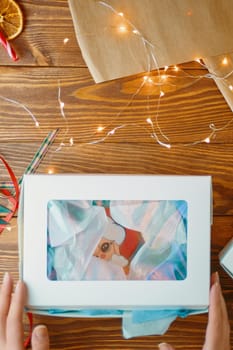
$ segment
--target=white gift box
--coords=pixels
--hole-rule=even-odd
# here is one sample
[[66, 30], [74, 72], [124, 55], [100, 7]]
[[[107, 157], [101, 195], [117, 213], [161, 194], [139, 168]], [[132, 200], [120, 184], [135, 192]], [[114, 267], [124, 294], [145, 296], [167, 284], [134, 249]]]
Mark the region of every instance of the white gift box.
[[[205, 309], [209, 302], [210, 254], [210, 231], [212, 219], [212, 194], [211, 177], [205, 176], [109, 175], [25, 175], [22, 187], [19, 216], [20, 254], [20, 267], [21, 275], [28, 288], [27, 306], [30, 310], [47, 309], [106, 309], [115, 310], [184, 308], [185, 309]], [[130, 246], [133, 240], [132, 232], [139, 232], [140, 237], [134, 250], [130, 257], [123, 256], [122, 244], [128, 236]], [[50, 265], [49, 260], [56, 278], [50, 276], [48, 269]], [[153, 261], [152, 265], [147, 261]]]
[[220, 253], [219, 256], [221, 265], [229, 275], [233, 278], [233, 238], [232, 238]]

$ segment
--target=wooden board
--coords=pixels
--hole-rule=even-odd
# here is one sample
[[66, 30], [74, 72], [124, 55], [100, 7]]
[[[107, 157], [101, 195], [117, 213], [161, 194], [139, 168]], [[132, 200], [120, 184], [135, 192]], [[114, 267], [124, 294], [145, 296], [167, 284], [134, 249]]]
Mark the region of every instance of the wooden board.
[[[228, 142], [231, 138], [231, 127], [232, 113], [221, 94], [217, 89], [213, 80], [206, 78], [199, 78], [205, 75], [204, 69], [195, 69], [183, 68], [177, 77], [172, 80], [172, 88], [169, 92], [170, 85], [164, 85], [165, 96], [159, 97], [157, 85], [145, 84], [136, 95], [143, 81], [143, 75], [139, 75], [94, 85], [86, 68], [62, 68], [50, 67], [40, 68], [22, 67], [18, 69], [14, 67], [0, 67], [0, 115], [1, 119], [0, 138], [1, 142], [18, 141], [42, 140], [47, 132], [56, 128], [61, 128], [59, 140], [64, 136], [66, 143], [71, 136], [75, 143], [87, 143], [102, 140], [112, 129], [117, 128], [114, 136], [110, 136], [104, 141], [109, 142], [137, 142], [156, 143], [156, 139], [152, 138], [154, 132], [161, 141], [172, 144], [181, 143], [190, 145], [197, 141], [201, 141], [211, 134], [210, 124], [214, 124], [218, 131], [212, 141], [216, 143]], [[62, 116], [59, 100], [59, 93], [64, 106], [65, 116]], [[41, 126], [37, 129], [31, 113]], [[102, 132], [96, 132], [99, 125], [105, 128]], [[156, 72], [150, 77], [156, 82], [157, 76]], [[152, 120], [154, 127], [147, 123], [148, 117]], [[185, 75], [197, 77], [193, 79]], [[169, 138], [168, 142], [163, 134]], [[225, 129], [226, 124], [230, 127]]]

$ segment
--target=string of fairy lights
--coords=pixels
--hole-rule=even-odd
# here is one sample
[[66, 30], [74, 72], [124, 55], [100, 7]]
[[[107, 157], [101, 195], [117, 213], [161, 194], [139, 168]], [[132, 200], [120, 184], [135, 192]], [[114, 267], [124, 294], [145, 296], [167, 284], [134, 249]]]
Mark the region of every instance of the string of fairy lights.
[[[220, 64], [227, 72], [220, 76], [214, 70], [210, 70], [203, 59], [199, 58], [194, 59], [207, 73], [200, 75], [193, 75], [176, 65], [159, 67], [156, 57], [156, 45], [146, 39], [141, 31], [127, 18], [123, 12], [119, 12], [105, 1], [98, 1], [98, 4], [110, 11], [113, 15], [119, 17], [118, 26], [114, 28], [114, 34], [120, 37], [128, 35], [129, 41], [131, 35], [135, 36], [141, 42], [144, 49], [147, 65], [144, 75], [140, 78], [137, 86], [122, 108], [111, 118], [111, 122], [101, 125], [97, 124], [95, 130], [89, 130], [87, 136], [91, 136], [91, 140], [83, 143], [94, 145], [105, 141], [109, 138], [114, 136], [119, 130], [124, 129], [130, 126], [140, 127], [140, 129], [144, 129], [153, 140], [160, 145], [168, 149], [172, 148], [172, 142], [162, 129], [159, 122], [161, 101], [166, 96], [167, 92], [164, 86], [169, 86], [168, 91], [176, 91], [177, 80], [185, 78], [190, 80], [188, 86], [195, 84], [202, 79], [211, 79], [222, 82], [226, 89], [233, 94], [233, 79], [232, 81], [233, 70], [230, 69], [233, 65], [231, 57], [223, 56]], [[151, 113], [145, 113], [140, 122], [135, 122], [135, 120], [128, 122], [119, 123], [123, 114], [128, 110], [142, 91], [145, 86], [149, 89], [156, 88], [157, 100], [155, 107], [153, 101], [153, 113], [150, 112], [151, 102], [149, 93], [146, 100], [146, 109]], [[69, 124], [69, 119], [66, 114], [65, 109], [65, 96], [62, 96], [62, 79], [57, 79], [57, 100], [60, 116], [64, 122], [62, 130], [62, 140], [54, 152], [60, 152], [63, 147], [72, 147], [76, 140], [71, 136], [72, 130]], [[233, 123], [233, 117], [221, 127], [217, 128], [213, 122], [207, 125], [208, 131], [206, 137], [196, 141], [183, 144], [185, 146], [189, 146], [204, 143], [210, 143], [217, 133], [226, 129]], [[22, 108], [31, 119], [37, 129], [41, 127], [38, 120], [28, 106], [19, 101], [7, 96], [0, 95], [0, 100], [7, 102], [18, 108]], [[56, 136], [59, 129], [55, 129], [49, 136], [51, 143]], [[69, 38], [64, 38], [62, 48], [69, 44]], [[48, 174], [54, 173], [54, 169], [49, 166]], [[6, 226], [7, 230], [11, 231], [11, 226]], [[38, 161], [35, 158], [34, 163]], [[45, 147], [40, 148], [45, 150]]]
[[[159, 67], [156, 57], [156, 45], [145, 38], [143, 34], [134, 24], [131, 20], [127, 18], [123, 12], [117, 10], [108, 3], [104, 1], [98, 1], [99, 5], [106, 8], [113, 15], [119, 17], [118, 26], [114, 28], [115, 34], [119, 36], [128, 35], [130, 41], [130, 35], [136, 36], [143, 46], [147, 64], [146, 72], [139, 82], [138, 86], [117, 114], [112, 116], [111, 122], [104, 125], [97, 125], [95, 130], [90, 130], [89, 134], [93, 136], [91, 141], [86, 142], [86, 144], [97, 144], [105, 141], [110, 137], [112, 137], [121, 129], [140, 124], [140, 128], [146, 130], [149, 136], [159, 144], [169, 149], [173, 146], [169, 138], [162, 129], [159, 122], [160, 110], [161, 101], [167, 93], [163, 87], [170, 85], [175, 91], [176, 84], [176, 80], [185, 78], [190, 79], [189, 85], [195, 84], [201, 79], [212, 79], [216, 81], [221, 81], [229, 91], [233, 92], [233, 84], [229, 83], [228, 79], [232, 77], [233, 69], [222, 76], [220, 76], [213, 71], [209, 71], [207, 66], [202, 59], [198, 58], [193, 59], [208, 72], [201, 75], [193, 75], [182, 69], [176, 65], [171, 66]], [[124, 112], [129, 109], [132, 104], [145, 86], [151, 88], [156, 87], [157, 95], [157, 100], [154, 114], [149, 116], [146, 114], [142, 121], [138, 122], [133, 121], [117, 124]], [[65, 103], [61, 96], [62, 84], [60, 78], [57, 82], [57, 99], [61, 117], [64, 122], [63, 139], [55, 152], [61, 151], [62, 147], [73, 146], [75, 142], [74, 138], [69, 135], [72, 130], [69, 126], [69, 119], [66, 115], [65, 110]], [[216, 133], [226, 129], [233, 122], [233, 118], [220, 128], [218, 128], [212, 123], [207, 126], [208, 130], [206, 138], [185, 144], [187, 146], [202, 143], [209, 143]], [[31, 118], [34, 123], [36, 128], [40, 128], [40, 123], [28, 107], [22, 103], [11, 98], [0, 95], [0, 99], [4, 100], [17, 106], [24, 109]], [[221, 65], [227, 67], [231, 65], [230, 59], [226, 56], [222, 60]], [[69, 43], [69, 38], [65, 38], [63, 41], [64, 46]], [[148, 95], [147, 102], [149, 111], [150, 109], [150, 99]]]
[[[99, 4], [109, 9], [113, 14], [121, 19], [120, 23], [116, 29], [116, 33], [120, 35], [125, 34], [129, 34], [136, 35], [143, 45], [147, 59], [147, 71], [139, 87], [132, 96], [127, 106], [131, 104], [131, 103], [140, 92], [146, 83], [152, 86], [156, 85], [159, 89], [157, 108], [157, 112], [152, 119], [152, 117], [146, 117], [146, 121], [150, 126], [152, 131], [150, 136], [158, 142], [162, 146], [169, 148], [172, 148], [168, 138], [161, 129], [158, 120], [160, 101], [165, 95], [163, 88], [168, 79], [173, 78], [177, 79], [177, 77], [174, 73], [179, 71], [181, 69], [176, 65], [170, 67], [166, 66], [161, 69], [158, 65], [156, 57], [156, 49], [155, 45], [146, 39], [143, 34], [128, 18], [126, 18], [123, 12], [119, 12], [109, 4], [103, 1], [98, 1]], [[230, 91], [233, 91], [233, 84], [228, 84], [227, 79], [233, 74], [233, 70], [221, 77], [214, 72], [210, 72], [202, 59], [196, 57], [195, 61], [205, 68], [209, 72], [200, 76], [194, 76], [182, 70], [183, 75], [195, 80], [194, 83], [203, 78], [220, 80], [228, 87]], [[202, 139], [185, 145], [192, 145], [205, 142], [209, 143], [213, 137], [217, 132], [225, 129], [233, 122], [233, 118], [222, 127], [218, 128], [212, 123], [208, 126], [210, 130], [207, 137]], [[94, 143], [102, 142], [103, 141], [110, 136], [114, 135], [116, 131], [120, 128], [127, 126], [128, 125], [120, 125], [107, 132], [105, 136], [94, 141]], [[152, 72], [151, 67], [155, 67], [158, 82], [154, 82], [153, 78], [151, 75]], [[229, 63], [229, 59], [225, 56], [222, 61], [222, 65], [226, 67]], [[106, 127], [97, 128], [97, 132], [103, 132], [109, 125]], [[161, 138], [166, 140], [166, 142], [162, 142]], [[172, 70], [173, 74], [167, 73]], [[118, 113], [118, 117], [122, 114]], [[154, 131], [158, 129], [158, 132]]]
[[[217, 75], [214, 71], [210, 71], [202, 59], [198, 58], [193, 59], [208, 72], [202, 75], [192, 75], [187, 72], [176, 65], [170, 67], [166, 66], [162, 68], [159, 67], [156, 57], [156, 46], [145, 38], [142, 32], [125, 16], [123, 12], [119, 12], [109, 4], [103, 1], [98, 1], [99, 5], [104, 7], [111, 11], [116, 16], [120, 17], [119, 25], [115, 29], [115, 34], [120, 36], [123, 35], [135, 35], [142, 42], [147, 63], [147, 69], [138, 86], [128, 100], [125, 105], [116, 115], [111, 118], [111, 122], [104, 125], [98, 125], [94, 131], [89, 131], [94, 139], [86, 143], [89, 144], [95, 144], [103, 142], [116, 134], [118, 130], [132, 126], [139, 126], [135, 121], [126, 123], [119, 124], [116, 126], [112, 127], [120, 118], [123, 114], [132, 104], [145, 86], [156, 87], [158, 90], [158, 99], [156, 108], [156, 112], [152, 117], [145, 116], [145, 122], [150, 128], [149, 136], [159, 144], [169, 149], [172, 145], [168, 137], [161, 128], [159, 121], [159, 116], [161, 100], [165, 95], [164, 86], [169, 84], [175, 86], [177, 85], [173, 82], [170, 81], [185, 77], [193, 81], [189, 85], [195, 84], [201, 79], [209, 79], [218, 80], [224, 83], [230, 91], [233, 91], [233, 85], [228, 83], [227, 79], [232, 76], [233, 70], [222, 76]], [[212, 138], [216, 135], [217, 132], [225, 130], [233, 122], [233, 118], [220, 128], [216, 127], [214, 123], [209, 123], [208, 128], [209, 130], [205, 138], [185, 144], [185, 146], [190, 146], [205, 142], [206, 143], [210, 143]], [[68, 126], [67, 119], [64, 112], [64, 102], [61, 101], [60, 94], [61, 90], [59, 81], [59, 91], [58, 98], [61, 115], [66, 121], [66, 126], [65, 137], [68, 133]], [[230, 63], [228, 57], [223, 57], [221, 64], [227, 67]], [[68, 145], [72, 146], [74, 143], [72, 136], [69, 140]], [[140, 121], [140, 127], [143, 128], [147, 131], [147, 129]], [[57, 150], [66, 145], [63, 141]], [[67, 44], [69, 39], [64, 39], [64, 44]], [[178, 72], [183, 74], [178, 76]], [[156, 73], [156, 81], [155, 78], [155, 71]]]
[[[101, 143], [114, 136], [119, 130], [126, 129], [130, 126], [140, 127], [157, 143], [165, 148], [169, 149], [173, 146], [170, 139], [162, 129], [159, 121], [161, 102], [168, 90], [174, 92], [177, 86], [177, 79], [188, 79], [187, 86], [192, 86], [202, 79], [210, 79], [221, 82], [229, 92], [233, 93], [233, 71], [229, 67], [233, 66], [231, 57], [223, 56], [221, 60], [220, 65], [225, 68], [225, 73], [221, 76], [214, 71], [210, 70], [203, 59], [199, 58], [194, 59], [207, 73], [200, 75], [193, 75], [176, 65], [159, 67], [156, 57], [156, 45], [146, 39], [141, 31], [127, 18], [123, 12], [119, 12], [105, 1], [98, 1], [99, 5], [106, 8], [115, 16], [119, 19], [118, 24], [114, 29], [114, 34], [119, 37], [128, 35], [129, 41], [131, 35], [136, 36], [143, 46], [147, 64], [145, 72], [139, 80], [139, 82], [125, 104], [116, 114], [111, 117], [111, 122], [101, 125], [96, 122], [96, 128], [88, 131], [88, 141], [83, 143], [93, 145]], [[39, 149], [47, 151], [47, 147], [52, 143], [56, 136], [58, 131], [62, 133], [62, 140], [54, 151], [50, 151], [50, 158], [54, 152], [59, 152], [65, 147], [72, 147], [76, 141], [71, 135], [72, 129], [69, 123], [69, 118], [66, 114], [64, 101], [66, 96], [62, 96], [63, 80], [57, 79], [57, 100], [60, 116], [63, 122], [63, 127], [52, 131], [46, 141], [46, 143], [41, 145]], [[123, 114], [129, 109], [145, 87], [149, 91], [154, 88], [157, 94], [156, 102], [151, 102], [150, 93], [148, 93], [145, 107], [147, 111], [140, 122], [135, 122], [135, 120], [129, 122], [119, 123]], [[213, 122], [206, 126], [208, 130], [206, 137], [196, 141], [187, 143], [181, 143], [185, 146], [190, 146], [202, 143], [210, 143], [217, 133], [226, 129], [233, 123], [233, 117], [221, 127], [217, 128]], [[0, 100], [4, 101], [24, 110], [31, 119], [37, 129], [42, 128], [37, 118], [27, 105], [15, 99], [6, 96], [0, 95]], [[35, 159], [32, 160], [31, 169], [33, 169], [33, 162], [38, 165], [38, 159], [42, 155], [39, 150]], [[62, 51], [69, 42], [69, 38], [65, 38], [63, 42]], [[47, 173], [52, 174], [56, 171], [49, 165]], [[9, 232], [13, 226], [9, 225], [6, 228]], [[4, 197], [0, 199], [3, 202]], [[166, 90], [166, 86], [170, 87]], [[153, 112], [151, 112], [153, 106]]]

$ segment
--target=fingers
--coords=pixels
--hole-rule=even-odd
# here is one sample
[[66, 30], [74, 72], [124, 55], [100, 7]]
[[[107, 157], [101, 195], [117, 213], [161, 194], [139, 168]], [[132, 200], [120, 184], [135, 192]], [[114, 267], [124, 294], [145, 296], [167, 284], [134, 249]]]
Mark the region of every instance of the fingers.
[[162, 343], [158, 345], [159, 349], [160, 350], [175, 350], [170, 344], [164, 343]]
[[3, 282], [1, 289], [0, 296], [0, 344], [6, 345], [11, 349], [23, 349], [23, 325], [22, 321], [24, 304], [26, 291], [23, 282], [18, 282], [16, 289], [14, 294], [12, 294], [13, 288], [13, 281], [9, 273], [6, 273], [4, 277]]
[[5, 341], [6, 329], [6, 324], [8, 313], [10, 307], [12, 290], [13, 288], [13, 282], [11, 277], [9, 273], [6, 273], [4, 276], [3, 282], [0, 293], [0, 339]]
[[[23, 311], [25, 302], [26, 294], [26, 288], [23, 282], [19, 281], [16, 286], [15, 292], [16, 293], [12, 294], [13, 288], [13, 281], [10, 275], [7, 272], [4, 277], [3, 283], [0, 292], [0, 348], [23, 350]], [[44, 326], [39, 326], [34, 329], [32, 336], [32, 350], [49, 350], [49, 340], [47, 328]]]
[[212, 278], [213, 283], [210, 292], [210, 296], [209, 315], [208, 324], [206, 332], [206, 337], [205, 344], [203, 350], [213, 350], [217, 349], [226, 350], [230, 350], [230, 330], [227, 312], [226, 305], [223, 297], [219, 280], [218, 274], [214, 274]]
[[220, 283], [220, 281], [218, 272], [216, 272], [212, 274], [211, 277], [211, 286], [215, 283], [221, 284]]
[[8, 345], [9, 343], [9, 348], [14, 349], [22, 349], [23, 347], [23, 313], [25, 301], [26, 293], [26, 289], [24, 283], [21, 281], [19, 281], [16, 286], [15, 293], [12, 295], [11, 302], [8, 313], [6, 325], [6, 340]]
[[38, 325], [40, 326], [35, 327], [32, 334], [32, 339], [31, 344], [32, 342], [32, 350], [49, 350], [49, 337], [47, 327], [42, 325]]

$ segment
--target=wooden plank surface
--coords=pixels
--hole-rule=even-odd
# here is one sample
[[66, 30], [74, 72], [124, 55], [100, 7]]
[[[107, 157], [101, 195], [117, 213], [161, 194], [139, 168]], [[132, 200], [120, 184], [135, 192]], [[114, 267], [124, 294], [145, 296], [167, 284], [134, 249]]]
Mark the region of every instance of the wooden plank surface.
[[[193, 147], [185, 147], [181, 144], [169, 149], [162, 147], [157, 144], [137, 143], [113, 143], [109, 144], [101, 143], [94, 145], [78, 144], [71, 147], [67, 145], [57, 152], [59, 144], [52, 146], [44, 160], [37, 170], [37, 173], [47, 173], [51, 171], [55, 173], [105, 173], [118, 174], [122, 173], [127, 174], [168, 174], [181, 175], [185, 174], [194, 175], [213, 175], [213, 188], [214, 210], [215, 215], [233, 215], [233, 189], [232, 185], [233, 171], [233, 161], [232, 157], [233, 149], [233, 144], [204, 144]], [[20, 178], [30, 162], [40, 143], [0, 143], [2, 152], [8, 160], [11, 160], [12, 167], [18, 178]], [[3, 178], [7, 182], [6, 172]]]
[[[38, 168], [36, 173], [73, 173], [176, 174], [213, 175], [214, 220], [212, 234], [212, 270], [220, 272], [224, 294], [227, 304], [231, 324], [233, 328], [233, 287], [232, 280], [219, 265], [218, 254], [233, 235], [233, 114], [212, 79], [200, 77], [208, 72], [194, 61], [181, 66], [181, 70], [164, 87], [166, 95], [159, 99], [158, 76], [156, 72], [152, 73], [153, 84], [140, 87], [143, 81], [143, 75], [129, 77], [96, 85], [87, 69], [76, 41], [71, 17], [66, 0], [32, 1], [23, 0], [19, 2], [25, 14], [25, 25], [23, 33], [12, 42], [21, 59], [15, 63], [8, 58], [4, 50], [0, 48], [0, 152], [10, 164], [18, 178], [22, 176], [44, 138], [50, 131], [59, 128], [55, 141]], [[175, 321], [165, 336], [140, 337], [130, 340], [124, 340], [121, 332], [121, 319], [70, 319], [36, 316], [34, 321], [48, 324], [51, 336], [52, 349], [154, 349], [161, 340], [170, 342], [179, 349], [199, 350], [204, 339], [207, 315], [198, 315]], [[11, 271], [14, 277], [18, 278], [17, 223], [14, 218], [11, 233], [6, 230], [0, 238], [0, 279], [6, 270]], [[219, 129], [209, 143], [204, 142], [194, 145], [196, 141], [204, 140], [212, 131], [213, 124]], [[156, 139], [151, 137], [154, 132], [161, 141], [172, 144], [170, 149], [159, 145]], [[7, 174], [0, 164], [0, 183], [7, 180]], [[147, 121], [150, 117], [154, 124], [154, 130]], [[96, 132], [99, 126], [106, 127], [102, 132]], [[32, 115], [36, 118], [40, 126], [36, 127]], [[65, 103], [63, 116], [60, 102]], [[115, 129], [115, 133], [106, 137], [109, 132]], [[63, 41], [66, 37], [70, 39], [66, 45]], [[170, 75], [174, 76], [174, 70], [170, 69]], [[73, 145], [69, 144], [72, 137]], [[169, 142], [163, 135], [168, 136]]]
[[[74, 143], [88, 143], [100, 140], [117, 127], [114, 137], [108, 137], [106, 142], [136, 142], [155, 143], [156, 139], [152, 137], [154, 132], [161, 141], [169, 144], [182, 143], [190, 145], [207, 137], [212, 133], [211, 124], [218, 130], [212, 139], [213, 143], [224, 143], [232, 140], [232, 112], [214, 83], [211, 79], [204, 78], [198, 81], [193, 85], [193, 79], [183, 77], [185, 73], [197, 76], [204, 75], [203, 70], [192, 70], [184, 69], [179, 80], [175, 79], [174, 91], [168, 91], [161, 100], [158, 96], [158, 90], [156, 86], [145, 85], [133, 99], [134, 94], [142, 84], [143, 76], [137, 76], [101, 84], [94, 85], [86, 68], [32, 68], [0, 67], [0, 113], [1, 119], [0, 140], [4, 142], [15, 141], [19, 142], [23, 141], [38, 140], [50, 130], [59, 127], [66, 136], [74, 138]], [[62, 117], [59, 99], [64, 103], [64, 115]], [[41, 126], [36, 129], [32, 114]], [[105, 129], [101, 132], [96, 132], [99, 126]], [[153, 126], [147, 122], [148, 117], [153, 122]], [[157, 80], [156, 72], [151, 78]], [[163, 135], [169, 138], [168, 142]]]
[[[22, 34], [17, 38], [11, 42], [17, 53], [20, 59], [20, 60], [14, 63], [14, 62], [10, 60], [4, 50], [0, 50], [0, 59], [1, 65], [28, 66], [74, 66], [78, 65], [85, 66], [76, 39], [68, 5], [66, 0], [51, 0], [47, 1], [33, 0], [34, 1], [19, 0], [18, 3], [22, 10], [24, 17], [24, 29]], [[64, 41], [65, 37], [69, 39], [68, 43], [64, 46]]]

